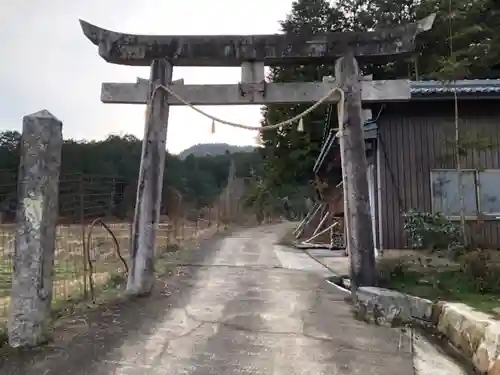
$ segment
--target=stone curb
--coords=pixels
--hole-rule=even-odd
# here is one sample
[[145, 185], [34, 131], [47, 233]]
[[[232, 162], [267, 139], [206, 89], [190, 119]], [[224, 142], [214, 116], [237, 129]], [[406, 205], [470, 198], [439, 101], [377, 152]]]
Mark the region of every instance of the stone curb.
[[377, 325], [394, 326], [416, 323], [429, 327], [443, 336], [460, 354], [466, 360], [481, 374], [494, 375], [500, 375], [500, 321], [496, 320], [491, 316], [477, 311], [471, 307], [462, 303], [436, 302], [388, 289], [373, 287], [362, 287], [357, 290], [358, 303], [356, 307], [358, 318]]
[[391, 326], [409, 324], [416, 320], [430, 323], [432, 318], [433, 306], [433, 302], [429, 300], [409, 295], [389, 289], [374, 287], [360, 287], [357, 292], [358, 304], [358, 315], [366, 320], [381, 325], [387, 325]]
[[482, 374], [493, 375], [500, 375], [500, 321], [496, 320], [491, 316], [487, 314], [479, 312], [467, 305], [460, 303], [453, 303], [439, 302], [435, 304], [434, 310], [433, 323], [439, 332], [445, 336], [459, 351], [466, 359], [470, 361], [478, 372]]
[[[357, 292], [358, 303], [356, 307], [358, 318], [374, 324], [392, 326], [412, 324], [417, 324], [424, 327], [428, 330], [439, 333], [478, 373], [488, 375], [500, 375], [500, 320], [495, 320], [492, 316], [477, 311], [465, 304], [440, 301], [436, 302], [388, 289], [375, 287], [360, 287]], [[326, 280], [327, 285], [349, 294], [349, 279], [344, 276], [336, 275]], [[320, 260], [312, 256], [316, 261], [326, 267]]]

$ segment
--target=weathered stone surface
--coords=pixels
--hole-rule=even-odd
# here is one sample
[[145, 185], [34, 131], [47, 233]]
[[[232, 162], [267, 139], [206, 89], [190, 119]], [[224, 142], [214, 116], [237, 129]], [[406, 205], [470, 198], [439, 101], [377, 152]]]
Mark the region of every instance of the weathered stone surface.
[[415, 319], [426, 321], [430, 321], [432, 313], [432, 302], [428, 300], [408, 295], [395, 291], [383, 288], [373, 287], [362, 287], [357, 290], [358, 302], [362, 306], [360, 310], [364, 312], [364, 319], [382, 325], [395, 325], [408, 323]]
[[44, 342], [50, 337], [50, 305], [52, 297], [52, 279], [57, 214], [58, 210], [58, 189], [62, 142], [62, 123], [46, 110], [23, 117], [23, 128], [19, 174], [17, 224], [12, 285], [12, 295], [8, 329], [10, 345], [14, 347], [27, 346], [34, 346]]
[[80, 23], [85, 36], [99, 48], [99, 53], [107, 62], [124, 65], [149, 66], [154, 59], [167, 59], [177, 66], [240, 66], [242, 61], [259, 61], [271, 66], [289, 64], [330, 64], [349, 48], [353, 49], [355, 56], [373, 61], [393, 60], [395, 55], [405, 54], [413, 51], [415, 46], [415, 38], [418, 33], [431, 28], [435, 15], [432, 15], [419, 22], [368, 32], [334, 32], [317, 35], [286, 35], [282, 34], [264, 35], [171, 36], [126, 34], [106, 30], [81, 20]]
[[360, 287], [357, 294], [358, 298], [357, 312], [360, 318], [376, 324], [393, 326], [397, 324], [404, 324], [416, 319], [426, 321], [432, 324], [466, 359], [470, 361], [479, 372], [489, 375], [500, 375], [500, 322], [489, 315], [478, 311], [467, 305], [460, 303], [453, 303], [441, 301], [436, 303], [428, 300], [386, 289], [373, 287]]
[[[156, 230], [159, 222], [166, 150], [167, 127], [169, 108], [167, 101], [167, 93], [161, 90], [156, 92], [150, 104], [148, 105], [138, 181], [138, 187], [132, 233], [131, 253], [132, 265], [128, 276], [127, 291], [132, 294], [141, 295], [146, 295], [150, 293], [154, 285], [154, 251], [156, 244]], [[150, 81], [162, 85], [169, 85], [172, 80], [172, 66], [167, 60], [155, 60], [152, 65]]]
[[484, 338], [486, 328], [489, 323], [490, 316], [479, 312], [466, 305], [459, 303], [446, 303], [443, 307], [437, 326], [438, 331], [444, 334], [453, 345], [463, 353], [467, 358], [471, 358], [477, 350], [481, 342]]
[[496, 362], [495, 360], [494, 362], [490, 369], [488, 370], [487, 375], [500, 375], [500, 358], [497, 358]]
[[476, 369], [478, 369], [481, 373], [485, 373], [488, 371], [490, 364], [490, 359], [487, 350], [483, 347], [479, 347], [472, 359], [474, 365]]
[[403, 294], [395, 291], [373, 287], [362, 287], [357, 290], [358, 304], [358, 311], [359, 317], [365, 320], [378, 325], [391, 326], [410, 321], [411, 319]]
[[412, 318], [420, 320], [430, 322], [432, 315], [433, 302], [427, 299], [409, 295], [406, 296], [409, 300], [411, 310], [411, 314]]
[[461, 352], [464, 357], [469, 359], [478, 371], [490, 375], [496, 375], [500, 374], [500, 323], [491, 316], [487, 314], [477, 311], [469, 306], [459, 303], [441, 303], [441, 309], [437, 324], [438, 330]]
[[480, 343], [476, 352], [473, 357], [473, 362], [477, 369], [480, 371], [488, 372], [488, 374], [500, 374], [500, 323], [494, 322], [486, 326], [483, 339]]
[[439, 301], [435, 303], [434, 303], [432, 307], [431, 319], [431, 323], [435, 326], [437, 326], [439, 322], [440, 317], [444, 308], [444, 306], [447, 304], [443, 301]]

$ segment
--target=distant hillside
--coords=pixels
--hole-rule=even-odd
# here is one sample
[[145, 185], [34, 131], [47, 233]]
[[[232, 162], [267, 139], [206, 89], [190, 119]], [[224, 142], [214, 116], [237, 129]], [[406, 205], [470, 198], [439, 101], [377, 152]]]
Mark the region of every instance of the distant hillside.
[[182, 159], [186, 158], [188, 155], [193, 154], [194, 156], [217, 155], [224, 154], [227, 150], [231, 153], [240, 152], [252, 152], [257, 148], [253, 146], [239, 146], [231, 145], [224, 143], [215, 143], [213, 144], [198, 144], [190, 147], [181, 152], [177, 155]]

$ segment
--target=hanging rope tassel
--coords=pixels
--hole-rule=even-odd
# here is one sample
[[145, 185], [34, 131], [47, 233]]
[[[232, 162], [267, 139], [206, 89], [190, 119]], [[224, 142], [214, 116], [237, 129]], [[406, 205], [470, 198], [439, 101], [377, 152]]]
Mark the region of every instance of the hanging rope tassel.
[[257, 135], [255, 137], [255, 141], [257, 145], [261, 145], [262, 143], [261, 133], [259, 132], [257, 132]]
[[303, 118], [300, 118], [297, 128], [297, 131], [300, 132], [304, 132], [304, 127]]
[[215, 134], [215, 120], [212, 120], [211, 133], [211, 134]]

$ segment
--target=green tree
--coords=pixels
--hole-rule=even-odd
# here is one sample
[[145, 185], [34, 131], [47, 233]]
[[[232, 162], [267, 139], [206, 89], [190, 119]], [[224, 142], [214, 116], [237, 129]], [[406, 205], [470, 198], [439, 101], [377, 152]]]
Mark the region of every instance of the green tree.
[[[365, 75], [373, 74], [374, 79], [441, 79], [452, 71], [455, 78], [500, 78], [500, 61], [500, 34], [496, 32], [500, 27], [500, 2], [492, 0], [455, 0], [452, 15], [455, 31], [450, 39], [449, 22], [450, 17], [449, 0], [369, 0], [365, 1], [349, 0], [330, 4], [323, 0], [301, 0], [293, 2], [291, 12], [281, 24], [282, 31], [289, 34], [312, 35], [329, 31], [365, 31], [380, 27], [391, 27], [419, 20], [434, 12], [437, 16], [433, 28], [417, 37], [417, 47], [415, 53], [410, 56], [399, 57], [386, 64], [366, 64], [360, 67]], [[270, 189], [277, 189], [282, 186], [306, 184], [312, 177], [312, 168], [320, 147], [324, 126], [326, 106], [321, 106], [304, 120], [305, 133], [299, 133], [294, 125], [262, 133], [265, 178]], [[270, 81], [279, 82], [320, 81], [324, 75], [333, 75], [333, 65], [316, 66], [285, 66], [272, 68], [269, 75]], [[271, 105], [263, 108], [264, 125], [268, 123], [274, 124], [290, 118], [303, 111], [308, 105]], [[450, 56], [450, 40], [453, 45], [453, 52]]]
[[[262, 133], [262, 142], [264, 146], [262, 150], [268, 189], [278, 189], [284, 186], [306, 184], [313, 178], [312, 171], [314, 160], [318, 154], [321, 140], [324, 132], [324, 125], [327, 106], [321, 106], [304, 119], [304, 132], [298, 132], [296, 126], [289, 126], [279, 129]], [[326, 32], [341, 30], [344, 21], [342, 13], [324, 0], [301, 0], [293, 2], [291, 12], [281, 24], [282, 32], [292, 35], [313, 35]], [[323, 76], [332, 75], [334, 70], [333, 64], [316, 66], [312, 65], [274, 67], [270, 69], [269, 80], [275, 82], [321, 81]], [[262, 113], [264, 118], [263, 125], [277, 123], [290, 118], [302, 112], [311, 104], [307, 105], [271, 105], [263, 108]]]
[[[118, 136], [110, 135], [103, 141], [94, 141], [88, 142], [72, 140], [64, 140], [62, 151], [60, 209], [62, 215], [79, 217], [79, 200], [77, 196], [82, 188], [80, 184], [84, 184], [85, 196], [85, 207], [92, 207], [87, 216], [91, 217], [109, 214], [115, 204], [117, 211], [113, 213], [120, 217], [132, 211], [135, 204], [135, 194], [142, 147], [142, 141], [131, 135]], [[184, 204], [191, 208], [198, 209], [213, 203], [226, 185], [230, 160], [234, 158], [237, 177], [251, 177], [253, 172], [260, 169], [260, 155], [256, 152], [236, 152], [238, 153], [198, 157], [191, 155], [182, 160], [175, 155], [167, 154], [164, 178], [164, 212], [168, 210], [166, 197], [172, 189], [182, 194]], [[19, 164], [19, 149], [20, 135], [17, 131], [0, 132], [0, 191], [0, 211], [8, 207], [10, 211], [16, 208], [9, 203], [16, 197], [16, 175]], [[112, 204], [111, 194], [116, 195]], [[81, 175], [86, 176], [80, 183]]]

